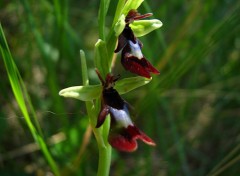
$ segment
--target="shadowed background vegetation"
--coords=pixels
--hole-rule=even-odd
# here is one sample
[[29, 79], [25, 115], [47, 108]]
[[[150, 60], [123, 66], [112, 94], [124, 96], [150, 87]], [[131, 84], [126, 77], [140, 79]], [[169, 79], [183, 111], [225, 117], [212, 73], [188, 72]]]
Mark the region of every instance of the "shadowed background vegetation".
[[[234, 176], [240, 174], [240, 45], [240, 1], [234, 0], [204, 1], [198, 0], [192, 1], [174, 0], [162, 1], [146, 0], [139, 9], [140, 13], [152, 12], [154, 16], [163, 22], [163, 27], [139, 39], [144, 43], [143, 52], [150, 62], [160, 70], [161, 74], [157, 76], [147, 85], [122, 96], [134, 107], [132, 118], [137, 125], [157, 143], [157, 147], [151, 147], [139, 142], [139, 149], [133, 153], [123, 153], [113, 150], [111, 176], [134, 175], [184, 175], [188, 176], [215, 175], [230, 175]], [[94, 84], [99, 82], [95, 73], [93, 63], [94, 45], [98, 38], [98, 25], [97, 21], [99, 2], [95, 0], [81, 1], [56, 0], [52, 1], [42, 0], [37, 2], [29, 0], [10, 1], [0, 0], [0, 20], [14, 61], [22, 78], [30, 98], [35, 113], [29, 112], [32, 119], [36, 116], [42, 130], [45, 142], [62, 175], [96, 175], [98, 159], [98, 151], [96, 142], [88, 125], [88, 120], [84, 103], [73, 99], [65, 99], [59, 96], [58, 92], [64, 88], [82, 84], [80, 67], [79, 50], [83, 49], [86, 54], [89, 70], [90, 82]], [[5, 66], [1, 57], [0, 62], [0, 71], [1, 75], [0, 86], [0, 175], [40, 175], [51, 172], [50, 167], [31, 134], [12, 92]], [[116, 8], [117, 1], [112, 0], [106, 20], [107, 28], [111, 25]], [[119, 55], [113, 73], [120, 73], [123, 77], [134, 75], [126, 72], [119, 63]]]

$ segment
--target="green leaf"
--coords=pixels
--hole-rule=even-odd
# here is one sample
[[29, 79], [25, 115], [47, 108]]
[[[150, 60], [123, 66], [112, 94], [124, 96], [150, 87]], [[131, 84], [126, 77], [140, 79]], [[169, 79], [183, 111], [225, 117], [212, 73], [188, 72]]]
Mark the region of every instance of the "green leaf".
[[138, 77], [134, 77], [126, 78], [122, 79], [116, 82], [115, 87], [115, 88], [119, 93], [120, 94], [124, 94], [128, 92], [144, 85], [149, 83], [151, 80], [152, 79], [148, 79], [143, 77], [137, 76]]
[[160, 28], [162, 26], [162, 22], [160, 20], [156, 19], [152, 19], [150, 20], [137, 20], [133, 22], [130, 26], [134, 33], [136, 37], [140, 37], [145, 35], [151, 32], [156, 29]]
[[102, 87], [101, 85], [89, 85], [85, 86], [75, 86], [67, 88], [64, 89], [59, 92], [59, 95], [65, 97], [70, 98], [74, 98], [83, 101], [91, 101], [95, 99], [99, 98], [101, 93]]

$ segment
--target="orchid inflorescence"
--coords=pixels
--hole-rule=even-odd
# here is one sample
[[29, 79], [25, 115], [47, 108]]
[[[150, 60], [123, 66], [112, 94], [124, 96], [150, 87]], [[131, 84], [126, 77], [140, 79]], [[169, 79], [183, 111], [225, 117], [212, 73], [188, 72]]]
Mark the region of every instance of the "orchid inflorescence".
[[[137, 141], [138, 139], [149, 145], [156, 146], [155, 142], [149, 137], [135, 126], [130, 117], [129, 110], [129, 105], [126, 101], [122, 99], [120, 95], [150, 82], [151, 78], [151, 73], [155, 74], [159, 74], [159, 71], [155, 68], [152, 65], [145, 57], [142, 52], [143, 43], [137, 38], [148, 33], [157, 28], [161, 27], [162, 23], [158, 20], [141, 20], [150, 16], [153, 14], [149, 13], [142, 15], [133, 9], [127, 13], [126, 18], [123, 14], [116, 24], [114, 29], [118, 39], [118, 43], [114, 52], [117, 53], [121, 51], [121, 62], [124, 68], [129, 71], [140, 76], [138, 77], [127, 78], [119, 80], [120, 76], [114, 76], [109, 73], [104, 74], [97, 69], [96, 70], [97, 75], [102, 84], [93, 86], [91, 85], [77, 86], [64, 89], [60, 91], [60, 95], [79, 99], [85, 101], [91, 101], [100, 97], [101, 102], [100, 109], [97, 113], [98, 118], [94, 122], [92, 126], [97, 129], [101, 128], [109, 114], [110, 116], [110, 125], [108, 137], [108, 141], [111, 146], [121, 151], [130, 152], [137, 150]], [[104, 80], [101, 75], [107, 76]], [[140, 28], [135, 26], [141, 26]]]
[[[105, 82], [101, 77], [100, 72], [96, 71], [101, 82], [103, 87], [101, 109], [99, 113], [96, 128], [100, 127], [103, 123], [107, 115], [110, 114], [111, 120], [110, 130], [108, 140], [111, 145], [115, 148], [121, 151], [131, 152], [137, 149], [137, 144], [136, 140], [139, 139], [148, 144], [154, 146], [156, 145], [154, 141], [136, 127], [133, 123], [130, 118], [128, 105], [120, 96], [117, 91], [113, 88], [114, 84], [118, 79], [111, 75], [107, 74]], [[125, 69], [131, 72], [147, 78], [151, 78], [150, 73], [159, 74], [159, 71], [152, 66], [150, 62], [146, 60], [142, 53], [141, 49], [143, 45], [140, 41], [134, 34], [130, 26], [133, 21], [142, 19], [153, 15], [149, 13], [144, 15], [139, 14], [136, 10], [130, 10], [125, 19], [125, 26], [122, 32], [118, 38], [118, 45], [114, 52], [118, 52], [122, 50], [121, 57], [121, 62]]]

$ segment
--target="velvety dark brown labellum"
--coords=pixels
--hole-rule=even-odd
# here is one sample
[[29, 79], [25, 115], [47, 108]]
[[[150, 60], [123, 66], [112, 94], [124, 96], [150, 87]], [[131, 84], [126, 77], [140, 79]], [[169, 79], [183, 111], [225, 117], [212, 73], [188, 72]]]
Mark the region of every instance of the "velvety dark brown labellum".
[[126, 128], [118, 129], [115, 131], [113, 129], [109, 135], [109, 143], [110, 143], [112, 147], [116, 148], [121, 151], [130, 152], [132, 152], [136, 150], [138, 146], [137, 141], [137, 139], [139, 139], [146, 143], [146, 144], [154, 146], [156, 145], [154, 142], [154, 141], [141, 131], [135, 126], [130, 125]]
[[110, 114], [111, 120], [109, 135], [108, 140], [111, 146], [121, 151], [130, 152], [135, 151], [138, 145], [136, 140], [140, 139], [144, 142], [149, 145], [155, 145], [154, 141], [136, 127], [131, 120], [128, 108], [127, 102], [122, 99], [118, 93], [113, 87], [115, 82], [120, 77], [115, 77], [108, 74], [105, 81], [103, 80], [98, 71], [96, 71], [100, 80], [101, 80], [103, 86], [102, 95], [101, 109], [99, 113], [96, 128], [99, 128], [104, 122], [108, 114]]
[[147, 78], [149, 78], [151, 77], [150, 73], [159, 74], [159, 71], [155, 68], [152, 65], [144, 56], [141, 51], [142, 45], [139, 40], [136, 40], [136, 43], [133, 43], [130, 39], [127, 44], [125, 46], [122, 51], [121, 60], [121, 62], [125, 69], [130, 71], [131, 72]]

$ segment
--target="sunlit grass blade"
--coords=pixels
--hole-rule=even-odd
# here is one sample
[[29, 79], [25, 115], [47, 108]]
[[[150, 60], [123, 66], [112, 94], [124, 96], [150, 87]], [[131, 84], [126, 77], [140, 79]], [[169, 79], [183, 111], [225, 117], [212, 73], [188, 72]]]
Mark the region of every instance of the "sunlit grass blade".
[[2, 26], [0, 24], [0, 49], [1, 53], [7, 72], [10, 83], [15, 97], [17, 102], [31, 133], [35, 141], [37, 142], [41, 149], [52, 170], [55, 175], [60, 175], [59, 172], [58, 168], [50, 153], [44, 140], [39, 131], [37, 130], [32, 121], [29, 114], [29, 111], [26, 104], [27, 104], [31, 103], [26, 101], [24, 97], [29, 97], [24, 86], [21, 81], [22, 80], [12, 57], [8, 46], [3, 32]]

